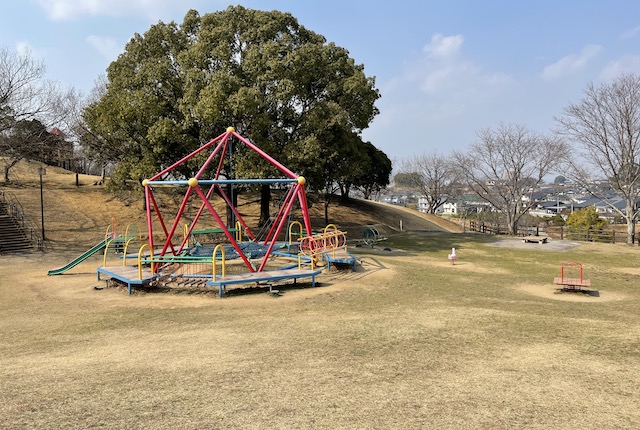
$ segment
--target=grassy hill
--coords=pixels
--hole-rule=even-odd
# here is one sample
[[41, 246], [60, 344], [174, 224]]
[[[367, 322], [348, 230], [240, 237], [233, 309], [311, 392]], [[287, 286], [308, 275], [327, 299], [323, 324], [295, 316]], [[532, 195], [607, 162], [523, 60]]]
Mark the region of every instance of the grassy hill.
[[[48, 249], [82, 249], [94, 244], [103, 237], [109, 225], [115, 222], [118, 231], [123, 231], [127, 225], [133, 224], [146, 232], [142, 193], [124, 195], [117, 198], [107, 191], [97, 176], [79, 175], [76, 182], [76, 174], [58, 167], [46, 166], [46, 173], [43, 177], [43, 192], [45, 235]], [[361, 239], [365, 229], [373, 226], [383, 235], [387, 236], [400, 232], [401, 228], [405, 231], [461, 231], [460, 226], [438, 217], [402, 207], [381, 203], [352, 199], [348, 204], [333, 202], [329, 208], [329, 221], [348, 233], [350, 239]], [[38, 169], [41, 163], [23, 161], [12, 169], [9, 182], [0, 182], [0, 188], [16, 198], [34, 229], [40, 231], [41, 208]], [[255, 228], [258, 221], [259, 208], [257, 195], [246, 193], [239, 196], [239, 210], [251, 228]], [[161, 207], [170, 214], [175, 213], [184, 195], [184, 191], [175, 189], [163, 192], [159, 198]], [[324, 228], [323, 204], [310, 195], [309, 200], [313, 229]], [[213, 204], [220, 213], [224, 213], [224, 204], [220, 198]], [[277, 212], [277, 197], [273, 199], [272, 216]], [[194, 201], [192, 210], [186, 214], [194, 214], [197, 202]]]

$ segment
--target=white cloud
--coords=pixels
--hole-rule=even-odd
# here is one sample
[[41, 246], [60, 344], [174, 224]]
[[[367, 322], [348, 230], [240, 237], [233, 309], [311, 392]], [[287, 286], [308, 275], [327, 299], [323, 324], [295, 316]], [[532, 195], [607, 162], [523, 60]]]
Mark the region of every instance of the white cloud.
[[613, 61], [609, 62], [602, 72], [601, 77], [605, 80], [612, 80], [624, 73], [640, 73], [640, 55], [629, 54]]
[[122, 51], [122, 46], [118, 43], [116, 39], [97, 36], [91, 35], [86, 38], [87, 43], [95, 49], [108, 60], [113, 61]]
[[27, 56], [33, 60], [37, 62], [44, 61], [45, 57], [47, 57], [47, 50], [34, 48], [29, 42], [25, 41], [18, 41], [15, 46], [16, 52], [19, 55], [23, 56]]
[[462, 35], [444, 36], [439, 33], [433, 35], [430, 42], [424, 46], [423, 51], [432, 57], [439, 58], [443, 58], [452, 57], [458, 54], [463, 43], [464, 39]]
[[443, 97], [443, 106], [448, 105], [447, 112], [459, 112], [463, 109], [456, 108], [451, 104], [456, 102], [463, 106], [472, 105], [485, 99], [495, 92], [509, 86], [513, 82], [510, 77], [502, 73], [489, 73], [483, 70], [482, 66], [466, 60], [460, 54], [464, 39], [462, 35], [448, 36], [437, 34], [431, 38], [431, 42], [422, 50], [428, 55], [418, 63], [410, 66], [416, 70], [406, 75], [409, 79], [414, 76], [418, 79], [416, 83], [421, 93], [433, 98]]
[[[510, 120], [520, 106], [521, 87], [513, 77], [506, 73], [487, 70], [483, 65], [467, 60], [462, 54], [463, 35], [445, 36], [436, 33], [422, 51], [422, 55], [404, 64], [401, 73], [381, 88], [382, 97], [379, 104], [381, 113], [375, 120], [368, 134], [384, 136], [392, 146], [391, 152], [415, 151], [415, 145], [439, 145], [442, 152], [467, 143], [474, 138], [474, 130], [489, 125], [498, 120]], [[399, 126], [409, 129], [416, 139], [411, 142], [398, 142], [393, 136]], [[506, 116], [502, 115], [505, 111], [510, 113]]]
[[563, 78], [572, 75], [583, 68], [602, 51], [602, 47], [599, 45], [595, 45], [591, 44], [584, 47], [579, 53], [566, 56], [562, 58], [554, 63], [547, 66], [543, 69], [542, 76], [543, 80], [554, 80]]
[[197, 8], [196, 5], [205, 3], [204, 0], [184, 0], [180, 1], [170, 0], [36, 0], [37, 4], [45, 11], [49, 18], [54, 21], [70, 21], [79, 19], [85, 16], [111, 16], [115, 17], [132, 16], [141, 16], [148, 19], [155, 20], [162, 19], [162, 17], [172, 10], [186, 10], [190, 8]]
[[636, 26], [636, 27], [629, 29], [625, 31], [621, 34], [620, 38], [624, 40], [633, 38], [640, 33], [640, 26]]
[[27, 55], [32, 56], [33, 54], [33, 49], [29, 43], [25, 41], [18, 41], [16, 44], [16, 51], [18, 55], [23, 56]]

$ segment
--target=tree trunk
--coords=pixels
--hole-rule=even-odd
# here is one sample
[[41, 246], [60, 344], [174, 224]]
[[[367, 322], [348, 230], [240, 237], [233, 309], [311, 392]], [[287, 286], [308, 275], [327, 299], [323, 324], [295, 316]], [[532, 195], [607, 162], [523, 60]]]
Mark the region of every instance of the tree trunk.
[[330, 195], [329, 193], [325, 193], [324, 200], [324, 217], [325, 225], [328, 225], [329, 223], [329, 215], [328, 210], [330, 202]]
[[635, 224], [636, 220], [633, 216], [634, 212], [632, 206], [628, 205], [626, 209], [627, 233], [627, 238], [626, 243], [629, 245], [633, 245], [634, 241], [635, 233]]
[[344, 202], [348, 202], [350, 195], [349, 197], [351, 187], [350, 184], [342, 184], [340, 185], [341, 197], [341, 201]]
[[5, 165], [4, 174], [5, 183], [9, 181], [9, 173], [10, 169], [14, 166], [19, 162], [21, 158], [16, 158], [18, 159], [13, 159], [10, 163]]
[[513, 213], [511, 211], [507, 211], [507, 226], [509, 235], [517, 235], [518, 227], [518, 222], [519, 220], [517, 216]]
[[228, 184], [226, 192], [228, 197], [230, 198], [233, 208], [231, 207], [227, 206], [226, 210], [227, 224], [227, 228], [231, 229], [235, 228], [236, 220], [235, 213], [232, 209], [237, 207], [237, 194], [233, 188], [233, 184]]
[[270, 205], [271, 195], [270, 186], [267, 184], [263, 184], [261, 187], [260, 212], [260, 216], [259, 223], [261, 226], [268, 222], [270, 218]]

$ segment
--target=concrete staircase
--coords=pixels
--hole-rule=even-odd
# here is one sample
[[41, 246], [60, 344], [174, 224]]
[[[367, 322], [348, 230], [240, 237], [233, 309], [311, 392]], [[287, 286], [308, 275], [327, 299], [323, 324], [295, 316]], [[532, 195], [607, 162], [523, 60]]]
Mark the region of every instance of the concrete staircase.
[[32, 252], [35, 248], [34, 243], [31, 239], [31, 235], [20, 220], [10, 204], [0, 199], [0, 254], [6, 254], [25, 253]]

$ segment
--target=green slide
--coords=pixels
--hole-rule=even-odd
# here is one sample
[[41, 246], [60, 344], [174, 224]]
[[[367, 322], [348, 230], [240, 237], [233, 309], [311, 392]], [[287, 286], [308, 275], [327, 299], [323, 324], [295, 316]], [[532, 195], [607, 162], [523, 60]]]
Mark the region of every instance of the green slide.
[[74, 267], [82, 262], [99, 251], [105, 248], [107, 243], [106, 239], [96, 245], [67, 264], [61, 267], [49, 270], [47, 275], [56, 275], [61, 274]]

